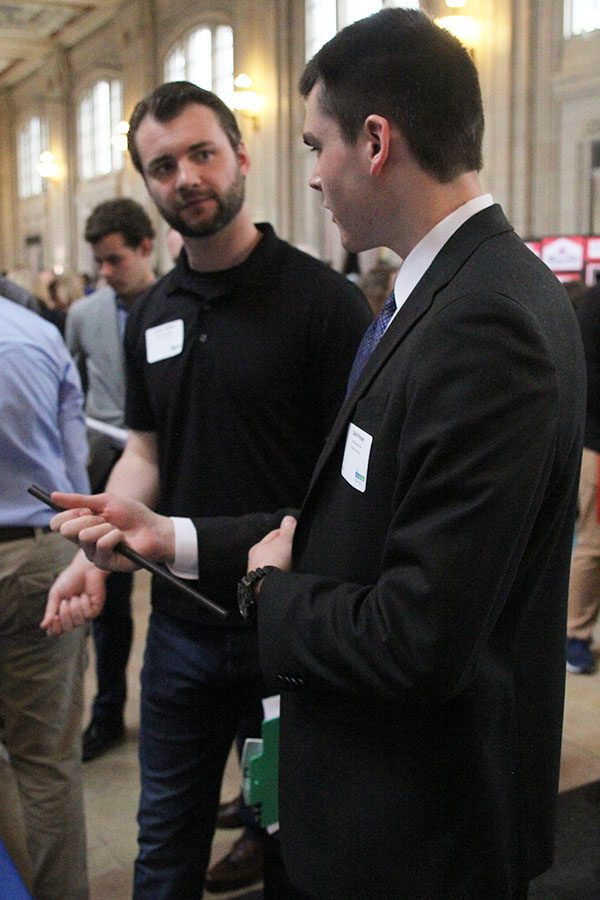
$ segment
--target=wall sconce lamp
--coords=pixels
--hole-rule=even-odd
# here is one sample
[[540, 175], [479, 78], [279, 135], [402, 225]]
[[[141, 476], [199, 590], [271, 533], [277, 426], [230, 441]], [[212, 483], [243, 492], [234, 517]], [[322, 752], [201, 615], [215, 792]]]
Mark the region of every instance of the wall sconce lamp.
[[40, 154], [39, 161], [36, 168], [40, 176], [44, 179], [53, 180], [57, 179], [60, 173], [60, 167], [56, 161], [53, 152], [46, 150]]
[[252, 89], [252, 82], [250, 78], [247, 74], [242, 73], [234, 79], [234, 87], [233, 106], [235, 110], [252, 119], [255, 127], [258, 127], [258, 120], [263, 104], [264, 97]]
[[466, 0], [445, 0], [446, 4], [452, 11], [450, 14], [435, 19], [436, 24], [445, 29], [455, 36], [467, 49], [472, 55], [479, 41], [480, 35], [480, 23], [472, 16], [455, 11], [466, 6]]
[[111, 142], [116, 149], [124, 153], [128, 148], [128, 141], [129, 123], [125, 120], [121, 120], [117, 125], [115, 131], [117, 132], [111, 137]]

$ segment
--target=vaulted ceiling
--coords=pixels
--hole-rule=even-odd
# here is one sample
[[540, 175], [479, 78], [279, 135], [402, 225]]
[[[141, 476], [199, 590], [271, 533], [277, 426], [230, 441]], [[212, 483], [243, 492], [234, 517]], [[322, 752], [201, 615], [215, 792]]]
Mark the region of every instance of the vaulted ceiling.
[[39, 66], [45, 57], [52, 53], [57, 46], [69, 47], [110, 19], [116, 8], [123, 0], [37, 0], [29, 2], [0, 3], [0, 87], [16, 84]]

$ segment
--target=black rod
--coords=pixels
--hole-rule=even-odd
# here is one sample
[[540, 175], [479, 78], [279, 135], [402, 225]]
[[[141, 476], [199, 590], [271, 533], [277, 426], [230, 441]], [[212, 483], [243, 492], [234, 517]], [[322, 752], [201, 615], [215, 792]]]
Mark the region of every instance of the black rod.
[[[127, 558], [138, 566], [147, 570], [157, 577], [167, 582], [170, 586], [192, 598], [210, 611], [223, 618], [228, 616], [227, 610], [189, 586], [185, 581], [178, 578], [162, 566], [145, 559], [123, 543], [118, 543], [114, 550]], [[67, 511], [52, 501], [50, 494], [45, 491], [37, 485], [30, 485], [27, 490], [32, 495], [57, 512]]]

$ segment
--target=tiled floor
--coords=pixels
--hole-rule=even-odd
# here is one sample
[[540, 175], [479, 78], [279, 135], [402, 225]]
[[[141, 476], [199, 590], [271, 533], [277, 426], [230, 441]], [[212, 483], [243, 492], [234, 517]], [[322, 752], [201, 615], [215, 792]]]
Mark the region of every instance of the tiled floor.
[[[600, 653], [596, 650], [598, 668], [594, 675], [575, 675], [567, 674], [560, 789], [567, 790], [594, 781], [600, 781]], [[595, 646], [600, 648], [600, 622], [595, 631]]]

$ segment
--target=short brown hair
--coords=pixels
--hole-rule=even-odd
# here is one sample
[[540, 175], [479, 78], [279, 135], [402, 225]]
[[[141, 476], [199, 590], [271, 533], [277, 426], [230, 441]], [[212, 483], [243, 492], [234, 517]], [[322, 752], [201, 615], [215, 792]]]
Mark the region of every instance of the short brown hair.
[[84, 234], [85, 240], [91, 244], [98, 242], [109, 234], [118, 233], [122, 235], [125, 244], [134, 249], [138, 247], [144, 238], [154, 238], [155, 232], [151, 221], [146, 211], [139, 203], [129, 198], [116, 198], [102, 202], [96, 206], [86, 221]]
[[388, 8], [347, 26], [321, 48], [307, 64], [300, 82], [300, 91], [306, 98], [318, 81], [321, 87], [319, 98], [321, 111], [335, 120], [348, 143], [354, 144], [365, 120], [371, 113], [384, 116], [401, 131], [412, 154], [421, 167], [442, 182], [447, 182], [467, 171], [480, 170], [482, 166], [482, 144], [484, 121], [481, 94], [476, 68], [465, 47], [447, 31], [439, 27], [421, 11], [398, 8]]
[[137, 170], [144, 176], [143, 168], [136, 144], [136, 133], [141, 122], [148, 114], [160, 122], [167, 122], [175, 118], [190, 104], [196, 104], [207, 107], [215, 113], [234, 151], [238, 148], [242, 138], [235, 116], [222, 100], [215, 94], [187, 81], [167, 82], [155, 89], [150, 95], [138, 102], [134, 109], [129, 123], [128, 146], [132, 162]]

